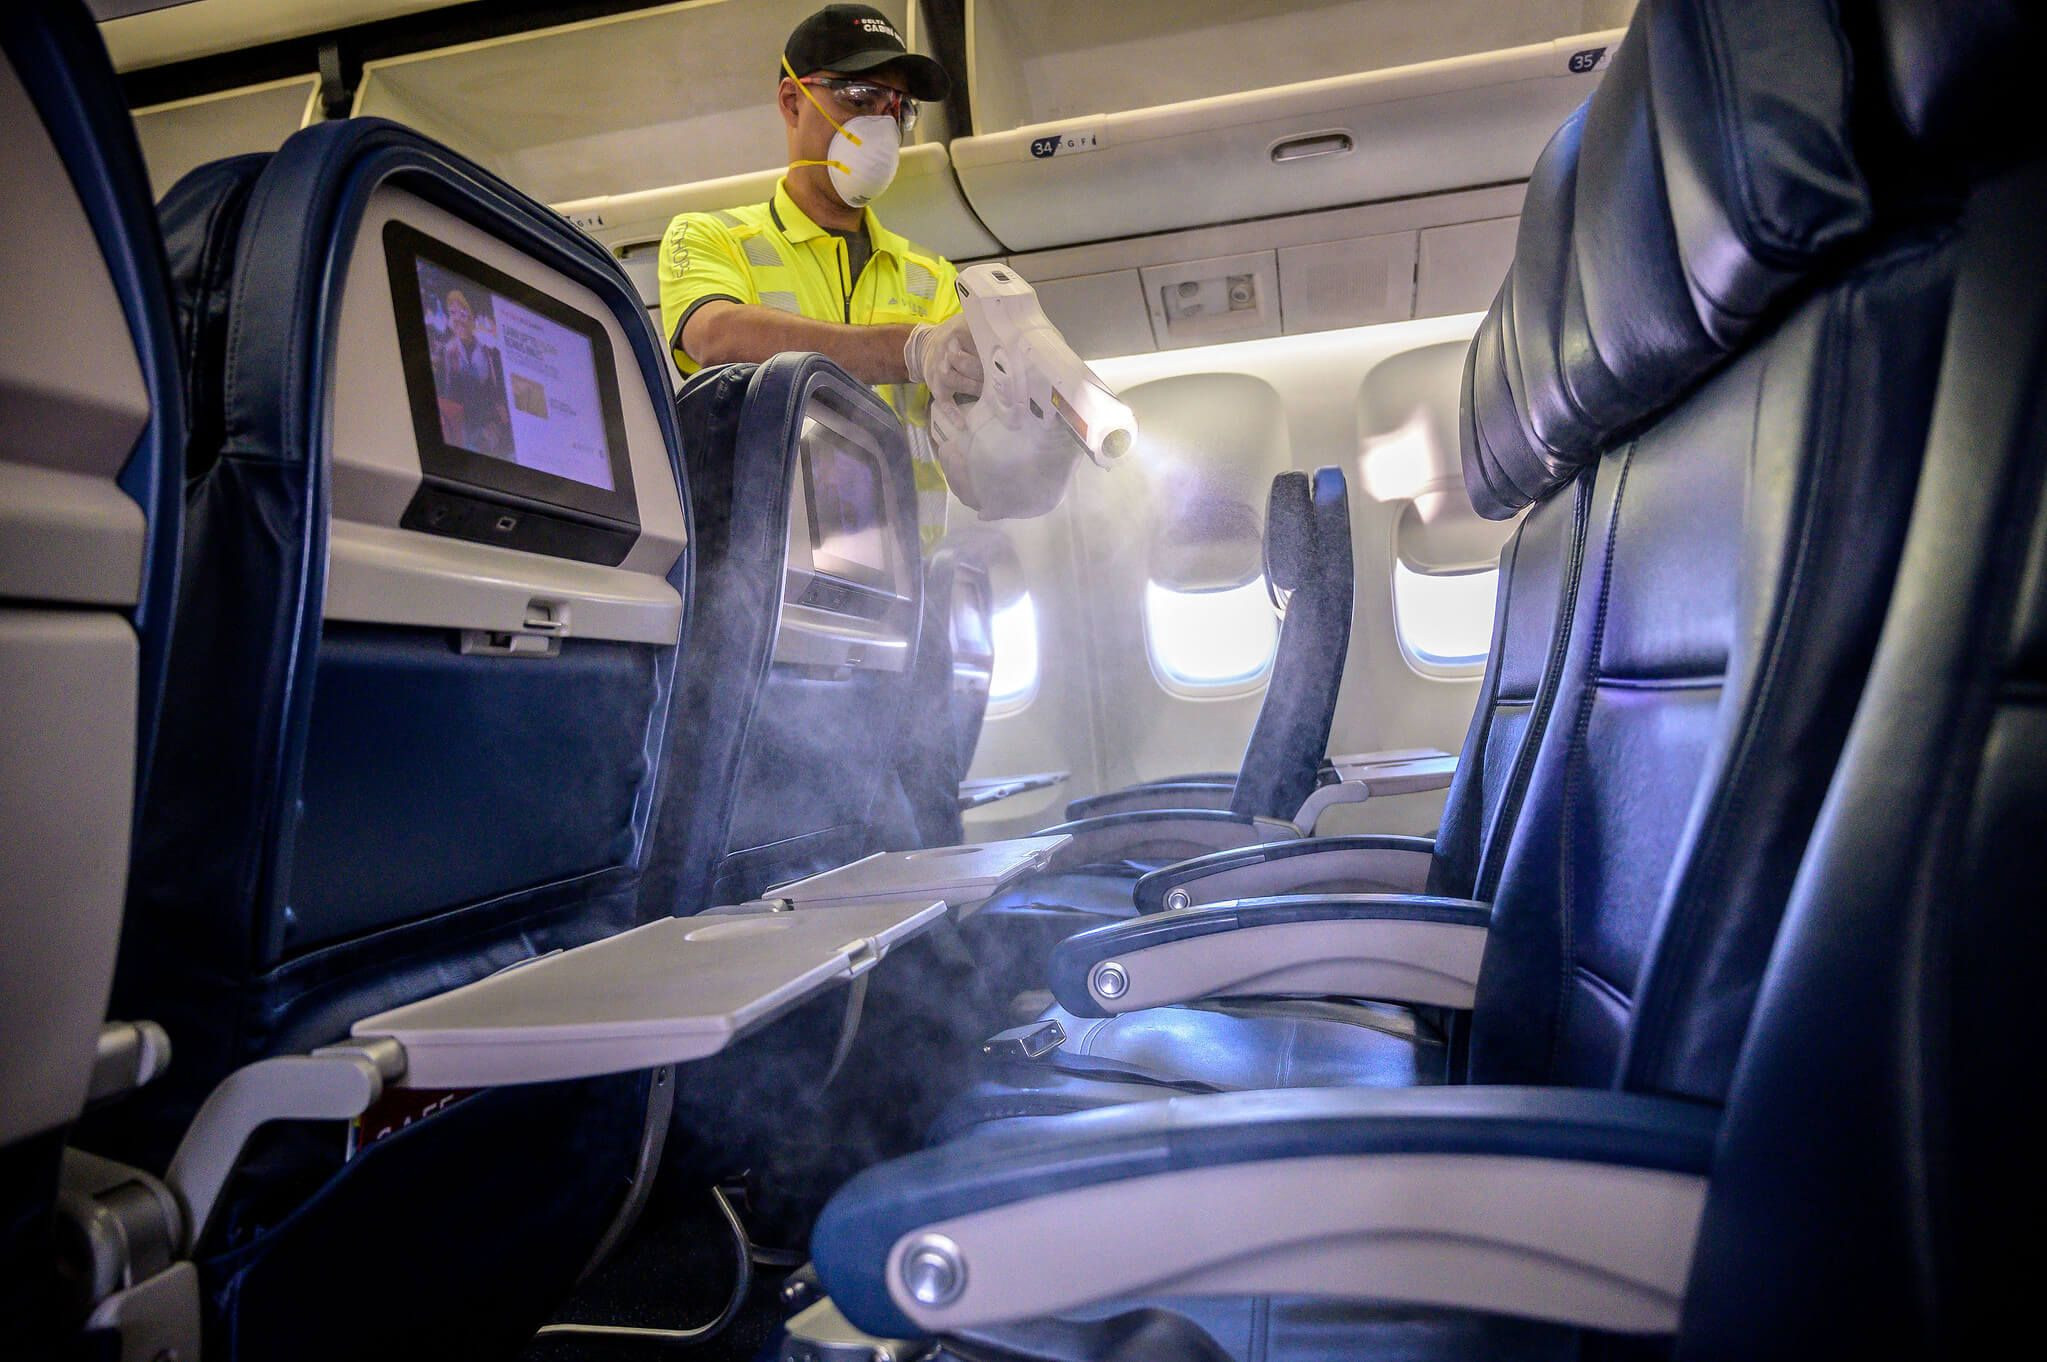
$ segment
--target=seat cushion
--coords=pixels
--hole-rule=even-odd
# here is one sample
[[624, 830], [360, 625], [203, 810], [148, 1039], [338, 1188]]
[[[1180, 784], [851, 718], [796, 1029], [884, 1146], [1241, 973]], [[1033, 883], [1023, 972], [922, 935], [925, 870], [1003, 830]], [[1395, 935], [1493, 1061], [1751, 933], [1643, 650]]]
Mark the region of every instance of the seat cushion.
[[1446, 1049], [1436, 1030], [1404, 1009], [1385, 1004], [1274, 999], [1150, 1009], [1109, 1018], [1081, 1018], [1054, 1006], [1041, 1015], [1063, 1026], [1068, 1040], [1040, 1061], [990, 1060], [987, 1072], [950, 1105], [932, 1129], [931, 1140], [938, 1143], [993, 1121], [1047, 1116], [1187, 1093], [1354, 1086], [1404, 1086], [1442, 1081]]
[[1136, 880], [1153, 867], [1123, 862], [1031, 876], [991, 898], [964, 922], [961, 929], [989, 986], [1005, 997], [1045, 986], [1052, 951], [1060, 941], [1079, 932], [1136, 915], [1134, 892]]
[[998, 1326], [947, 1342], [933, 1362], [1012, 1362], [1025, 1357], [1037, 1362], [1323, 1362], [1570, 1362], [1658, 1357], [1656, 1341], [1591, 1337], [1567, 1326], [1425, 1307], [1371, 1307], [1294, 1297], [1120, 1301], [1077, 1316]]
[[988, 900], [976, 916], [982, 918], [1009, 913], [1032, 915], [1065, 912], [1086, 913], [1113, 920], [1135, 916], [1134, 891], [1135, 881], [1151, 867], [1140, 869], [1132, 862], [1033, 875]]

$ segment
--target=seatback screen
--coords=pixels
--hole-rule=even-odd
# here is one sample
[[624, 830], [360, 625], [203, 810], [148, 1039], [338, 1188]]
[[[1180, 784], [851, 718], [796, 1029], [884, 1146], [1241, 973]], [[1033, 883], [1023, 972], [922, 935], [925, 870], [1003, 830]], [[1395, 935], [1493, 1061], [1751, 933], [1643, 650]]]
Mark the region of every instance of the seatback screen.
[[889, 528], [880, 463], [877, 454], [826, 416], [806, 415], [799, 442], [804, 473], [813, 565], [819, 571], [885, 592], [894, 590], [888, 544]]
[[594, 350], [589, 338], [446, 267], [419, 258], [416, 265], [442, 434], [448, 444], [607, 490], [615, 487], [599, 398]]
[[429, 479], [481, 490], [510, 505], [536, 502], [622, 524], [638, 524], [611, 337], [600, 318], [400, 222], [386, 224], [385, 237], [397, 332], [423, 470]]

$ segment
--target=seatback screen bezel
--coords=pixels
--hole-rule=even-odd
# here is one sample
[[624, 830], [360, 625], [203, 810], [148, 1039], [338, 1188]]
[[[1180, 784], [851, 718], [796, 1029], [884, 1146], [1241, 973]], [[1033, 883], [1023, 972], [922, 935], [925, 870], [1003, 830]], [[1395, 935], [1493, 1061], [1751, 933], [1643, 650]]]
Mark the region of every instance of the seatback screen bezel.
[[[802, 472], [812, 572], [884, 598], [904, 598], [894, 520], [902, 511], [892, 503], [885, 471], [887, 464], [878, 440], [822, 395], [814, 396], [807, 405], [799, 435], [799, 462]], [[813, 450], [817, 442], [806, 437], [812, 422], [842, 447], [841, 453], [864, 461], [873, 477], [880, 517], [874, 529], [886, 560], [880, 568], [841, 557], [826, 548], [826, 528], [821, 519]]]
[[[639, 521], [613, 342], [602, 320], [396, 219], [385, 224], [383, 234], [399, 348], [422, 472], [428, 480], [450, 483], [514, 505], [535, 505], [637, 533]], [[454, 445], [444, 438], [428, 330], [421, 302], [418, 264], [425, 261], [461, 276], [586, 338], [591, 345], [613, 487], [608, 489]]]

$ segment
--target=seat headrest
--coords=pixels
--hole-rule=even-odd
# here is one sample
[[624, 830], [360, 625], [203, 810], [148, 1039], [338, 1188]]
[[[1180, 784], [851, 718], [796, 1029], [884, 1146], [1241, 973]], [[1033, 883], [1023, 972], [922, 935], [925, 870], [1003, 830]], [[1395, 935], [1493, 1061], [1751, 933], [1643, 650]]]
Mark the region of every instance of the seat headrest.
[[759, 363], [735, 363], [706, 367], [689, 376], [676, 393], [676, 409], [692, 485], [701, 481], [706, 489], [734, 488], [747, 484], [752, 469], [766, 461], [776, 464], [764, 476], [775, 485], [786, 480], [793, 465], [808, 403], [819, 390], [831, 393], [833, 403], [887, 444], [902, 442], [900, 423], [873, 390], [855, 381], [827, 357], [811, 352], [789, 351]]
[[160, 199], [158, 214], [169, 264], [178, 341], [187, 401], [187, 476], [205, 473], [218, 453], [222, 436], [222, 375], [228, 339], [228, 305], [238, 243], [251, 190], [272, 156], [268, 152], [234, 156], [197, 167], [178, 180]]
[[1644, 0], [1599, 89], [1555, 135], [1534, 168], [1524, 202], [1514, 262], [1472, 344], [1463, 385], [1464, 477], [1475, 508], [1492, 519], [1505, 518], [1574, 476], [1613, 441], [1672, 405], [1779, 313], [1785, 300], [1836, 251], [1870, 229], [1871, 194], [1854, 153], [1851, 57], [1832, 5], [1823, 0]]
[[2026, 92], [2043, 56], [2047, 56], [2047, 18], [2031, 0], [1884, 0], [1875, 7], [1887, 72], [1891, 105], [1906, 134], [1952, 174], [1965, 179], [1990, 172], [2039, 151], [2039, 115]]
[[1289, 591], [1295, 589], [1305, 580], [1311, 559], [1314, 526], [1309, 477], [1305, 472], [1287, 471], [1275, 477], [1268, 496], [1264, 534], [1263, 554], [1267, 581], [1271, 588]]
[[1349, 512], [1346, 479], [1339, 468], [1325, 465], [1310, 473], [1291, 471], [1275, 477], [1268, 498], [1264, 540], [1264, 563], [1269, 591], [1298, 591], [1318, 579], [1327, 585], [1341, 578], [1347, 584], [1350, 565]]

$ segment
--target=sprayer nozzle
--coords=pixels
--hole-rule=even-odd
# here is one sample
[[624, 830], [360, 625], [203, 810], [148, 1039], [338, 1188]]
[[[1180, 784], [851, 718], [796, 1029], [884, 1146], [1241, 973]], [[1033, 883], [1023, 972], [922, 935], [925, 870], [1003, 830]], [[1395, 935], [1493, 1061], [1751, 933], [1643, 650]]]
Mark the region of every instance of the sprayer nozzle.
[[1120, 428], [1109, 431], [1103, 439], [1101, 453], [1105, 460], [1118, 460], [1128, 452], [1133, 442], [1132, 434], [1129, 430]]

